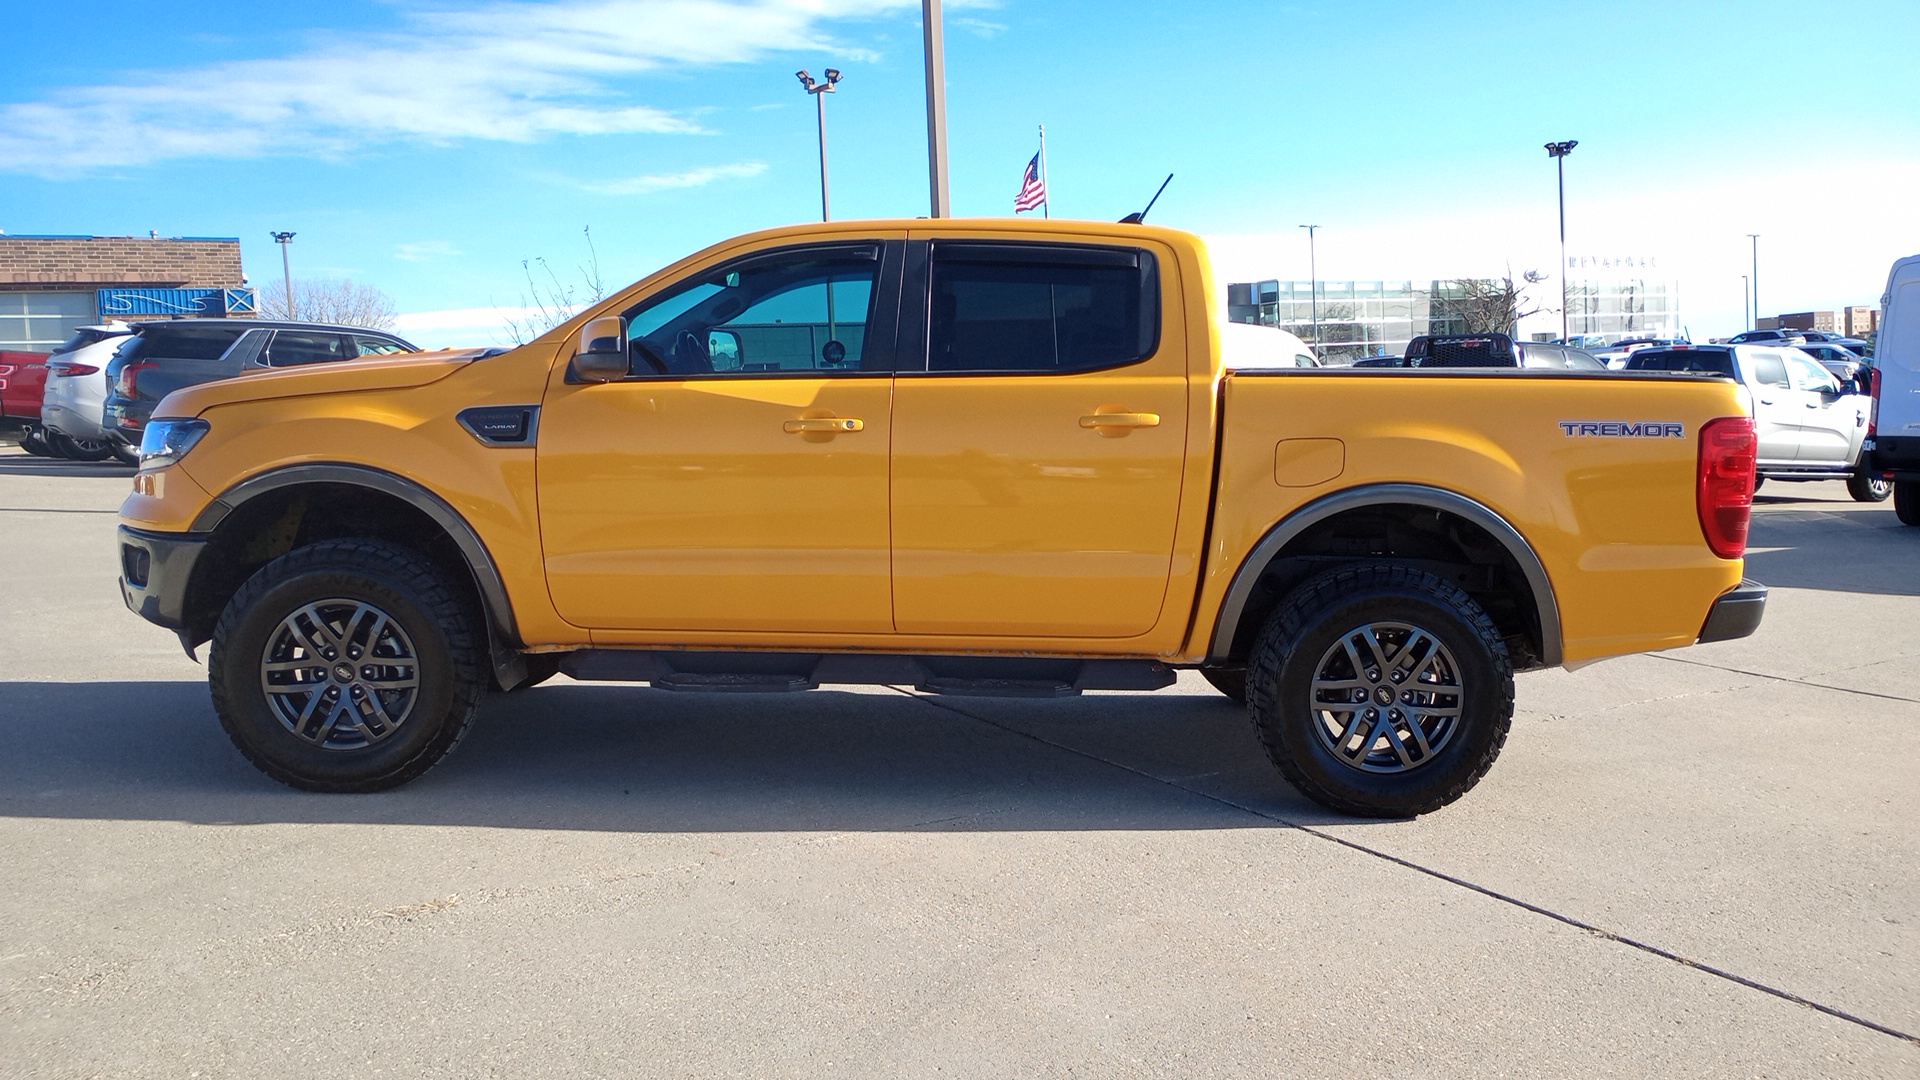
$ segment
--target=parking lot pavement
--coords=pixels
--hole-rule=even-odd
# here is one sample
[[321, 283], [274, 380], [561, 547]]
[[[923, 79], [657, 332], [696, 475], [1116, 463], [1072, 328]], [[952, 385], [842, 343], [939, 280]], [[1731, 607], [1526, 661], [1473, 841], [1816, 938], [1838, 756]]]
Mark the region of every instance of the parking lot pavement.
[[229, 746], [211, 714], [201, 668], [119, 605], [111, 531], [126, 469], [58, 464], [0, 455], [0, 1075], [419, 1076], [631, 1074], [885, 1076], [1920, 1076], [1920, 836], [1913, 827], [1920, 777], [1911, 748], [1920, 718], [1920, 533], [1826, 485], [1769, 485], [1756, 515], [1750, 575], [1775, 585], [1767, 623], [1753, 639], [1522, 677], [1514, 732], [1490, 777], [1456, 806], [1412, 822], [1363, 822], [1329, 816], [1293, 793], [1264, 761], [1242, 713], [1190, 677], [1172, 692], [1033, 702], [927, 698], [882, 688], [765, 698], [688, 696], [565, 681], [490, 702], [461, 750], [420, 782], [381, 796], [305, 796], [266, 781]]

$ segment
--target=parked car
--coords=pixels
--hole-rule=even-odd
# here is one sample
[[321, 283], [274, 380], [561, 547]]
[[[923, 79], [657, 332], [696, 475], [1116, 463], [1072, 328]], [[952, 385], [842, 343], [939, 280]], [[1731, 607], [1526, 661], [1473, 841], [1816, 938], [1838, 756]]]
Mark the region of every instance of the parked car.
[[1871, 392], [1862, 378], [1871, 367], [1871, 361], [1839, 345], [1810, 343], [1795, 347], [1813, 358], [1830, 372], [1847, 388], [1850, 384], [1852, 392]]
[[1355, 365], [1410, 367], [1515, 367], [1537, 370], [1572, 370], [1605, 371], [1607, 366], [1585, 351], [1551, 342], [1515, 341], [1502, 334], [1419, 336], [1409, 342], [1407, 354], [1400, 358], [1370, 358]]
[[1791, 330], [1771, 329], [1759, 329], [1742, 332], [1726, 339], [1725, 344], [1750, 344], [1783, 343], [1795, 333]]
[[1253, 324], [1229, 322], [1221, 326], [1221, 347], [1223, 364], [1230, 370], [1243, 370], [1285, 368], [1311, 368], [1321, 366], [1311, 347], [1296, 335], [1278, 328]]
[[1895, 510], [1901, 523], [1920, 527], [1920, 254], [1897, 260], [1890, 270], [1886, 290], [1881, 299], [1882, 321], [1874, 343], [1876, 422], [1867, 456], [1869, 468], [1889, 472], [1893, 481]]
[[1647, 348], [1690, 344], [1683, 339], [1637, 338], [1628, 338], [1617, 341], [1606, 348], [1592, 353], [1610, 369], [1618, 370], [1624, 367], [1626, 359], [1635, 352]]
[[30, 438], [37, 428], [46, 375], [46, 354], [15, 351], [0, 351], [0, 436], [13, 442]]
[[1890, 482], [1863, 464], [1862, 453], [1873, 407], [1870, 396], [1846, 392], [1834, 375], [1798, 348], [1787, 346], [1738, 345], [1686, 345], [1640, 350], [1627, 359], [1624, 371], [1663, 371], [1730, 378], [1741, 384], [1749, 400], [1758, 435], [1757, 477], [1762, 480], [1801, 481], [1844, 479], [1853, 498], [1865, 502], [1884, 501], [1892, 491]]
[[131, 448], [113, 438], [103, 424], [108, 385], [106, 366], [133, 328], [124, 323], [116, 322], [80, 328], [49, 356], [47, 383], [40, 413], [40, 425], [50, 446], [61, 455], [79, 460], [102, 460], [114, 455], [131, 464], [136, 458]]
[[418, 351], [415, 346], [386, 332], [314, 323], [211, 318], [142, 323], [119, 347], [106, 369], [109, 385], [102, 425], [117, 439], [137, 447], [154, 405], [174, 390], [266, 369], [306, 366]]

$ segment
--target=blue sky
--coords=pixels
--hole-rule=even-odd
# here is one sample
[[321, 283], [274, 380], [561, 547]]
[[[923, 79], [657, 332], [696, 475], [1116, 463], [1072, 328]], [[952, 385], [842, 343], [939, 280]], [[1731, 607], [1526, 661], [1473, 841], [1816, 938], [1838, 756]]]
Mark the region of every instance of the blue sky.
[[[1138, 206], [1169, 171], [1177, 175], [1152, 218], [1212, 239], [1223, 278], [1307, 277], [1303, 222], [1318, 223], [1321, 277], [1414, 278], [1555, 267], [1557, 237], [1549, 139], [1579, 138], [1568, 172], [1569, 247], [1576, 252], [1656, 255], [1677, 281], [1696, 335], [1737, 329], [1748, 232], [1761, 232], [1762, 309], [1770, 312], [1876, 301], [1891, 259], [1920, 250], [1920, 75], [1909, 54], [1920, 29], [1916, 3], [1506, 3], [1178, 4], [948, 0], [946, 16], [953, 204], [957, 215], [1007, 215], [1039, 123], [1047, 124], [1055, 216], [1113, 219]], [[919, 5], [911, 0], [557, 0], [549, 3], [365, 2], [278, 6], [211, 0], [157, 18], [151, 5], [108, 3], [17, 6], [7, 16], [14, 47], [0, 70], [0, 228], [7, 232], [239, 236], [256, 285], [280, 273], [269, 229], [295, 229], [295, 276], [350, 276], [389, 292], [423, 344], [491, 343], [524, 292], [520, 260], [541, 256], [572, 278], [590, 225], [607, 280], [623, 284], [701, 246], [746, 230], [818, 217], [814, 111], [792, 72], [838, 66], [848, 77], [828, 104], [835, 217], [917, 216], [927, 209]]]

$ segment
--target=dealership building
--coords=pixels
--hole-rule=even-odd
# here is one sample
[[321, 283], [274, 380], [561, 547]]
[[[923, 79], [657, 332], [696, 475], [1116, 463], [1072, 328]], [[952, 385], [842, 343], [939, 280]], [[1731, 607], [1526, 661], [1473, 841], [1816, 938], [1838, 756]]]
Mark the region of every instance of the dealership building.
[[239, 240], [233, 238], [52, 236], [0, 235], [0, 350], [46, 352], [67, 338], [75, 327], [116, 320], [129, 322], [185, 316], [253, 316], [258, 300], [243, 275]]

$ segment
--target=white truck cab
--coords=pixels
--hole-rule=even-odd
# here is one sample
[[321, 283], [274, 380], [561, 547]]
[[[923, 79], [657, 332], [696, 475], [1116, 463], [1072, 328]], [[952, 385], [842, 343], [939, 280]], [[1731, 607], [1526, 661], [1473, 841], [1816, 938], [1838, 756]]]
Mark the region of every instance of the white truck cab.
[[1886, 291], [1881, 299], [1882, 317], [1874, 351], [1874, 363], [1878, 373], [1875, 386], [1876, 421], [1868, 455], [1869, 467], [1892, 475], [1895, 508], [1903, 524], [1920, 526], [1920, 255], [1898, 259], [1891, 268]]

